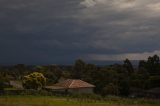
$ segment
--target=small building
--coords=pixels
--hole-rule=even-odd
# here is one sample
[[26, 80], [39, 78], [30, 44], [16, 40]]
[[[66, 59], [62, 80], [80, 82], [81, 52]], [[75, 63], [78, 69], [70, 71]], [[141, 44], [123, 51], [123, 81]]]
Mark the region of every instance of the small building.
[[93, 93], [93, 90], [95, 86], [91, 84], [81, 80], [77, 79], [68, 79], [66, 80], [65, 80], [61, 82], [57, 83], [52, 86], [46, 86], [45, 88], [49, 90], [56, 91], [64, 92], [75, 93]]
[[23, 89], [22, 81], [12, 80], [11, 79], [10, 84], [12, 87], [17, 89], [18, 90], [23, 90], [24, 88]]

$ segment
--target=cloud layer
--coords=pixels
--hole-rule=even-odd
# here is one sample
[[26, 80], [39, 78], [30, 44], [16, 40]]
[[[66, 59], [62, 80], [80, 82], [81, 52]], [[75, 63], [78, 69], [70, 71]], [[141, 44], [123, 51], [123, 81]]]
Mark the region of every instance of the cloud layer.
[[[87, 60], [120, 60], [127, 57], [131, 58], [133, 60], [137, 60], [137, 58], [141, 56], [141, 57], [146, 58], [146, 53], [149, 54], [160, 53], [154, 51], [159, 51], [160, 45], [159, 41], [160, 39], [159, 33], [160, 33], [159, 27], [160, 27], [160, 0], [68, 0], [70, 1], [62, 0], [13, 0], [15, 1], [7, 0], [1, 0], [0, 3], [0, 51], [0, 63], [68, 63], [78, 58], [83, 58]], [[113, 58], [107, 58], [111, 56]], [[139, 56], [137, 57], [135, 55]]]
[[109, 55], [103, 55], [105, 54], [101, 55], [95, 54], [91, 54], [88, 56], [90, 60], [99, 61], [107, 61], [105, 60], [112, 61], [121, 61], [126, 59], [127, 58], [130, 60], [147, 60], [149, 56], [151, 56], [156, 55], [154, 54], [160, 55], [160, 51], [154, 51], [152, 52], [135, 53], [127, 53], [121, 54], [111, 55], [113, 54]]
[[[81, 12], [80, 16], [84, 16], [83, 17], [79, 17], [82, 23], [84, 24], [88, 23], [89, 26], [93, 27], [93, 26], [97, 28], [96, 32], [92, 35], [92, 39], [90, 42], [93, 47], [98, 48], [104, 49], [104, 53], [98, 55], [106, 55], [110, 56], [109, 53], [105, 52], [107, 50], [112, 49], [113, 51], [114, 52], [110, 54], [120, 54], [116, 56], [116, 60], [119, 56], [118, 60], [122, 59], [120, 55], [121, 54], [127, 53], [131, 54], [135, 53], [135, 55], [138, 54], [143, 56], [141, 57], [147, 57], [142, 55], [145, 52], [154, 52], [155, 50], [159, 50], [160, 44], [158, 43], [160, 39], [159, 32], [160, 34], [159, 28], [160, 22], [159, 24], [160, 13], [159, 8], [160, 10], [160, 1], [158, 0], [151, 0], [153, 1], [147, 0], [86, 0], [80, 3], [86, 7]], [[133, 56], [132, 60], [136, 59], [138, 59]], [[108, 60], [106, 57], [101, 60], [105, 60], [104, 59]], [[115, 58], [111, 58], [113, 59], [108, 59], [110, 60], [114, 60]]]

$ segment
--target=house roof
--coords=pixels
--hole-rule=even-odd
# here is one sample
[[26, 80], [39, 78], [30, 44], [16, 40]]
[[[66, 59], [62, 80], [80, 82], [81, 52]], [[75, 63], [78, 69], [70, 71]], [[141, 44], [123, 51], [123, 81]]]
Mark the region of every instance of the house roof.
[[95, 86], [91, 84], [81, 80], [77, 79], [68, 79], [66, 80], [65, 80], [54, 85], [54, 86], [66, 88], [91, 88], [95, 87]]

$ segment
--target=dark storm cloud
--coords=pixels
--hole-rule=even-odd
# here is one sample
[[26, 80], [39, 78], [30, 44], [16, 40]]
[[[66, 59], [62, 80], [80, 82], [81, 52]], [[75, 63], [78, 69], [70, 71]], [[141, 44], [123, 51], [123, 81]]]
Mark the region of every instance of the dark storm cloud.
[[[159, 32], [160, 20], [160, 12], [157, 10], [160, 10], [160, 2], [157, 0], [113, 0], [26, 0], [0, 0], [0, 5], [0, 63], [65, 63], [70, 62], [78, 58], [82, 58], [94, 60], [111, 60], [115, 59], [120, 60], [119, 56], [127, 56], [131, 57], [131, 55], [127, 55], [127, 53], [132, 53], [132, 55], [135, 53], [141, 53], [138, 55], [144, 55], [148, 52], [147, 56], [153, 53], [158, 53], [160, 45], [158, 42], [160, 39]], [[112, 59], [107, 58], [108, 55], [114, 57], [114, 53], [117, 57]]]
[[[26, 0], [28, 1], [22, 0], [1, 0], [0, 3], [0, 39], [1, 51], [0, 55], [1, 59], [1, 63], [6, 62], [33, 62], [40, 62], [44, 61], [44, 63], [53, 60], [53, 62], [57, 62], [54, 60], [58, 60], [59, 59], [55, 57], [59, 57], [60, 60], [62, 60], [68, 51], [69, 50], [73, 48], [71, 44], [72, 42], [73, 41], [77, 39], [74, 35], [81, 34], [75, 31], [79, 28], [74, 28], [79, 26], [74, 22], [74, 20], [73, 16], [76, 12], [76, 10], [80, 8], [79, 5], [79, 0], [78, 1], [74, 0], [70, 1], [62, 0]], [[69, 54], [67, 54], [71, 57], [70, 58], [74, 57]]]

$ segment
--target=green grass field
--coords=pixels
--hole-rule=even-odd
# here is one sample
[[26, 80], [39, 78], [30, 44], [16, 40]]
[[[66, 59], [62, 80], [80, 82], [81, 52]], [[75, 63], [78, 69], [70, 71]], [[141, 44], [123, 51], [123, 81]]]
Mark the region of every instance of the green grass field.
[[115, 97], [109, 97], [104, 101], [105, 100], [98, 101], [92, 100], [86, 99], [88, 100], [82, 100], [67, 98], [61, 97], [43, 96], [0, 96], [0, 106], [160, 106], [160, 100], [142, 99], [127, 99]]

